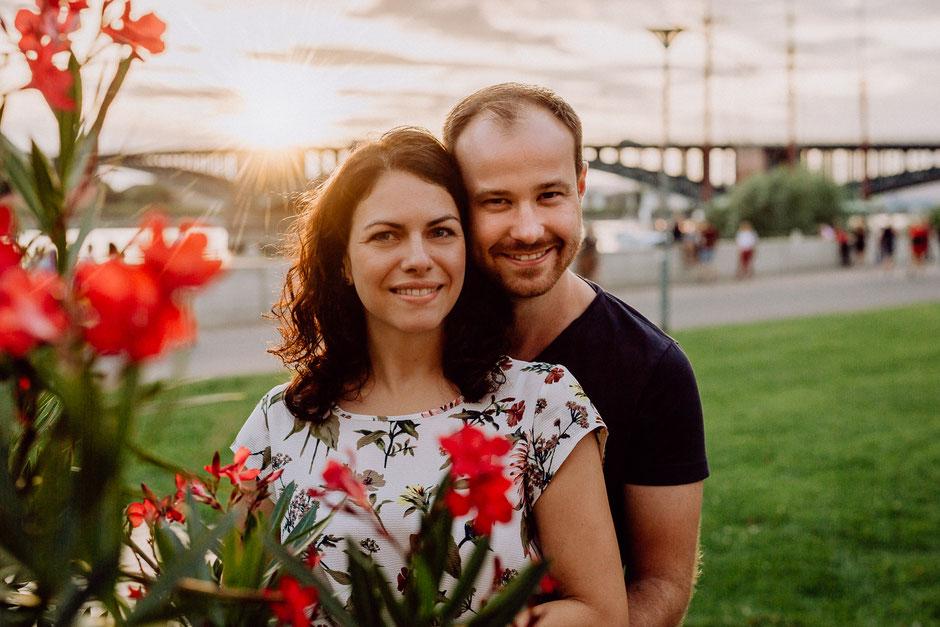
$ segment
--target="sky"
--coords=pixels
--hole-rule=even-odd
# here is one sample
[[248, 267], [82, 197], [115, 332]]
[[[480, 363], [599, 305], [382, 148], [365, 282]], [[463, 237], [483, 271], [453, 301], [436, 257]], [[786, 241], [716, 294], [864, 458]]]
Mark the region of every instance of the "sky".
[[[299, 145], [344, 146], [357, 138], [403, 124], [423, 125], [438, 134], [447, 112], [462, 97], [486, 85], [506, 81], [534, 83], [552, 88], [579, 111], [587, 143], [659, 142], [662, 132], [663, 47], [646, 28], [665, 26], [684, 27], [668, 51], [672, 70], [670, 135], [678, 142], [695, 143], [703, 141], [705, 39], [703, 21], [707, 5], [712, 6], [712, 138], [714, 143], [785, 143], [787, 139], [786, 13], [789, 2], [794, 14], [796, 129], [799, 143], [860, 141], [859, 86], [863, 72], [867, 80], [871, 141], [940, 141], [940, 0], [557, 0], [134, 0], [133, 17], [152, 10], [167, 23], [166, 52], [134, 64], [100, 139], [103, 152]], [[52, 143], [54, 123], [35, 90], [10, 94], [0, 130], [19, 145], [35, 138], [42, 146]], [[28, 81], [25, 65], [16, 55], [0, 56], [0, 92], [10, 92]], [[10, 25], [17, 10], [31, 5], [17, 0], [0, 0], [0, 14]], [[104, 59], [86, 70], [86, 88], [114, 65]], [[0, 41], [0, 52], [11, 52], [15, 42]]]

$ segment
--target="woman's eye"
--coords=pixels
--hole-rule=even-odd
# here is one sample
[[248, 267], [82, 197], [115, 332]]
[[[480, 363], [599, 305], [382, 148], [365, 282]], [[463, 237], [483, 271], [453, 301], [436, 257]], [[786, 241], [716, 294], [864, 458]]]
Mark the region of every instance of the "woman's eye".
[[379, 241], [379, 242], [392, 240], [394, 236], [393, 232], [387, 231], [375, 233], [370, 236], [368, 241]]
[[431, 230], [431, 236], [435, 238], [439, 238], [448, 237], [455, 235], [454, 230], [447, 227], [437, 227]]

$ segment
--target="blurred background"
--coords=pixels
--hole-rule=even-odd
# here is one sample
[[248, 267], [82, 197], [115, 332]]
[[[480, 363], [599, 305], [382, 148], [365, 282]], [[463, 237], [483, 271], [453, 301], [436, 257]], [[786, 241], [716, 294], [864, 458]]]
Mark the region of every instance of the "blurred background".
[[[702, 533], [703, 573], [687, 624], [862, 625], [940, 624], [940, 487], [940, 342], [940, 4], [933, 0], [296, 0], [135, 0], [135, 14], [154, 10], [167, 24], [166, 51], [134, 67], [101, 135], [101, 171], [108, 188], [100, 223], [83, 254], [100, 259], [125, 250], [143, 213], [154, 204], [179, 219], [198, 218], [207, 225], [213, 252], [227, 262], [228, 274], [194, 302], [202, 333], [195, 348], [150, 366], [150, 376], [201, 380], [168, 390], [179, 403], [173, 416], [154, 415], [142, 426], [139, 440], [184, 465], [226, 447], [260, 395], [288, 375], [266, 351], [278, 333], [262, 316], [276, 300], [285, 264], [277, 248], [298, 208], [297, 199], [342, 160], [356, 139], [406, 123], [439, 132], [446, 114], [459, 99], [493, 82], [516, 81], [550, 86], [575, 107], [583, 122], [588, 176], [585, 247], [576, 267], [676, 335], [693, 362], [701, 387], [713, 476], [706, 483]], [[6, 98], [2, 131], [21, 147], [55, 145], [56, 125], [34, 89]], [[0, 93], [10, 93], [29, 80], [28, 68], [0, 41]], [[0, 17], [9, 23], [26, 2], [0, 0]], [[133, 477], [170, 488], [171, 480], [143, 467]], [[101, 73], [108, 76], [117, 60], [98, 56]]]

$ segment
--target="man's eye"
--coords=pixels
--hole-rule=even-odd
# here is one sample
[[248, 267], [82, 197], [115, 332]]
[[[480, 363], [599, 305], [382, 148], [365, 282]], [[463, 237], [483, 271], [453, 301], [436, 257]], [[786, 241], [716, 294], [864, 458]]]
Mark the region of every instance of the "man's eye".
[[555, 199], [562, 196], [562, 193], [557, 191], [551, 191], [549, 192], [545, 192], [540, 196], [544, 200], [550, 200]]
[[483, 201], [483, 204], [489, 206], [500, 206], [508, 204], [507, 199], [503, 198], [490, 198]]

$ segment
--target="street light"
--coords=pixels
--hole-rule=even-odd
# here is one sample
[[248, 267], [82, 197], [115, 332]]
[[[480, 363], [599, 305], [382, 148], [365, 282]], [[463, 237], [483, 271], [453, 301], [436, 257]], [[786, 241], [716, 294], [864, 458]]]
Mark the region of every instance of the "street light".
[[[667, 198], [668, 192], [668, 184], [665, 168], [665, 158], [666, 150], [670, 142], [669, 131], [669, 94], [670, 80], [669, 47], [676, 36], [685, 29], [679, 27], [670, 27], [666, 28], [647, 28], [658, 39], [663, 46], [663, 73], [662, 118], [663, 125], [662, 134], [661, 157], [659, 177], [659, 202], [660, 212], [664, 215], [669, 215]], [[661, 267], [660, 296], [660, 326], [664, 332], [668, 332], [669, 294], [669, 256], [672, 242], [667, 231], [663, 247], [663, 254]]]

